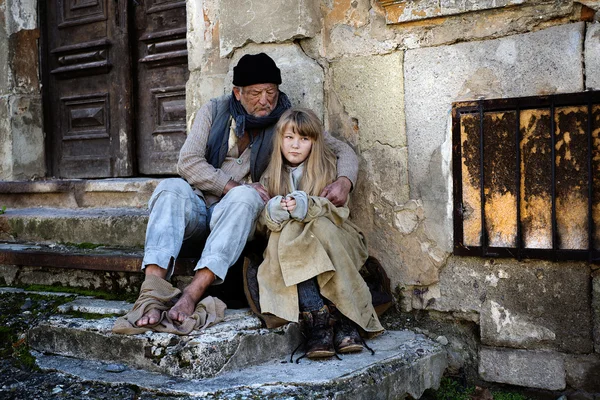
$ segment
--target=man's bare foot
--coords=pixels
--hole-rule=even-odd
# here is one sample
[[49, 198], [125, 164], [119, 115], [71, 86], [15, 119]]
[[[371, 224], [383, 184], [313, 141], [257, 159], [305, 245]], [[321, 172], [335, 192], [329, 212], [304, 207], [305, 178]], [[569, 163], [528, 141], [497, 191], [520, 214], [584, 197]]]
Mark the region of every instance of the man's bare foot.
[[159, 321], [161, 313], [161, 311], [157, 309], [151, 309], [151, 310], [144, 314], [136, 323], [137, 326], [142, 327], [155, 324]]
[[205, 291], [214, 281], [216, 277], [209, 269], [204, 268], [196, 271], [196, 272], [192, 281], [184, 290], [180, 298], [174, 306], [169, 310], [168, 315], [173, 321], [183, 322], [194, 313], [196, 305], [200, 300]]
[[[159, 320], [161, 315], [161, 311], [157, 309], [151, 309], [144, 314], [135, 324], [140, 327], [156, 324]], [[144, 270], [145, 276], [152, 275], [156, 276], [160, 278], [165, 279], [168, 271], [164, 269], [155, 264], [148, 264]]]
[[184, 292], [180, 298], [173, 307], [169, 310], [168, 315], [173, 321], [177, 321], [181, 323], [186, 319], [193, 314], [196, 306], [196, 303], [192, 297]]

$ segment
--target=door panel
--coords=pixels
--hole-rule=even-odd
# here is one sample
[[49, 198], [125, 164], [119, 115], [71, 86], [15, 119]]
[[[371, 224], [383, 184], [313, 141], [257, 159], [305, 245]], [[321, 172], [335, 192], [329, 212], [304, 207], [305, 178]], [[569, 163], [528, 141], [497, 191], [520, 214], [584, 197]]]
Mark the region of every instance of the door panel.
[[186, 128], [185, 107], [185, 84], [189, 75], [187, 67], [186, 10], [184, 0], [48, 0], [40, 5], [44, 11], [46, 52], [44, 73], [47, 89], [45, 99], [47, 127], [51, 141], [52, 175], [67, 178], [95, 178], [129, 176], [138, 173], [148, 175], [175, 174], [178, 152], [184, 141]]
[[140, 173], [149, 175], [164, 174], [176, 174], [176, 165], [179, 151], [185, 139], [186, 126], [185, 87], [189, 74], [187, 66], [186, 16], [185, 0], [138, 0], [139, 5], [135, 9], [137, 52], [137, 93], [135, 99], [136, 108], [137, 146], [137, 160]]
[[127, 13], [126, 0], [50, 0], [46, 3], [49, 55], [47, 62], [49, 69], [49, 102], [53, 143], [54, 174], [60, 177], [77, 178], [89, 178], [131, 175], [133, 171], [131, 141], [127, 134], [131, 129], [131, 89], [130, 66], [127, 38]]

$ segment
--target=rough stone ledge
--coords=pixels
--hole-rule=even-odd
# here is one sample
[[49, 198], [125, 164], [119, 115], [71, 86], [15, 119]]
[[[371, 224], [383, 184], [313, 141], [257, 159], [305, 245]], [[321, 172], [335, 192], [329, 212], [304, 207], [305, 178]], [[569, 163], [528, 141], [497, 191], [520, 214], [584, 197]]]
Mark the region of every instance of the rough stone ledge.
[[92, 208], [72, 209], [50, 208], [25, 208], [21, 209], [8, 209], [4, 214], [0, 215], [0, 240], [13, 240], [17, 238], [22, 241], [77, 243], [82, 243], [86, 242], [107, 245], [136, 247], [143, 245], [148, 216], [148, 210], [136, 208]]
[[111, 178], [109, 179], [90, 180], [78, 179], [54, 179], [35, 181], [0, 181], [0, 204], [9, 208], [43, 207], [66, 208], [89, 207], [145, 207], [149, 198], [161, 179], [151, 178]]
[[416, 335], [410, 331], [389, 331], [379, 337], [369, 341], [370, 346], [376, 351], [375, 355], [365, 352], [345, 356], [340, 360], [315, 361], [304, 359], [298, 364], [288, 362], [288, 356], [281, 360], [274, 356], [270, 361], [254, 366], [223, 373], [213, 378], [201, 380], [184, 379], [128, 368], [122, 373], [106, 372], [107, 365], [101, 362], [45, 355], [34, 352], [38, 365], [45, 370], [59, 371], [88, 381], [108, 383], [115, 385], [132, 385], [166, 395], [185, 395], [210, 399], [238, 399], [245, 396], [249, 397], [280, 399], [298, 398], [357, 399], [377, 399], [404, 398], [408, 395], [418, 399], [426, 389], [439, 387], [440, 380], [447, 366], [446, 354], [439, 345], [421, 335]]
[[[301, 340], [301, 335], [298, 324], [292, 324], [273, 330], [261, 329], [261, 320], [246, 310], [228, 310], [224, 321], [203, 331], [195, 332], [188, 336], [151, 332], [135, 335], [123, 335], [113, 334], [111, 330], [116, 318], [112, 317], [93, 320], [60, 316], [54, 316], [29, 331], [29, 341], [32, 347], [39, 351], [71, 357], [82, 357], [88, 359], [112, 362], [122, 362], [135, 367], [176, 376], [196, 379], [210, 377], [224, 370], [262, 363], [275, 357], [284, 357], [291, 353]], [[270, 349], [266, 353], [256, 349]]]

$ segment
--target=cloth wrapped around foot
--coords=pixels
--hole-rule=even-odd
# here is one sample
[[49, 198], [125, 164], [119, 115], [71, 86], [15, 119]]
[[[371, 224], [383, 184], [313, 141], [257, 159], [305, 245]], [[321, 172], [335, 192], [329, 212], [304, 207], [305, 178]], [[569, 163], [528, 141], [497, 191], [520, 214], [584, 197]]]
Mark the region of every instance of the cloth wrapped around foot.
[[[131, 311], [116, 320], [112, 330], [114, 333], [125, 334], [139, 334], [150, 330], [158, 332], [172, 333], [185, 336], [195, 330], [202, 330], [223, 320], [226, 307], [225, 303], [218, 298], [209, 296], [201, 300], [196, 306], [194, 313], [183, 322], [174, 321], [168, 316], [168, 312], [177, 297], [181, 294], [180, 290], [172, 286], [169, 282], [154, 275], [147, 275], [141, 287], [140, 294]], [[138, 327], [135, 323], [153, 308], [160, 311], [159, 321], [155, 324]]]

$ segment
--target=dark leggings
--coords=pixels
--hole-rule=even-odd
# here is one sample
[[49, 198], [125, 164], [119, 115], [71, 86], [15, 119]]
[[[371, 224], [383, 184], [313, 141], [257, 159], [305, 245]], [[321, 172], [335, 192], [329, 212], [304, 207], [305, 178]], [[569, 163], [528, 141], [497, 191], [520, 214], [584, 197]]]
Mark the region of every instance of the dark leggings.
[[321, 296], [315, 277], [306, 281], [302, 282], [297, 285], [299, 300], [299, 307], [301, 312], [314, 311], [321, 309], [324, 305], [324, 302]]

